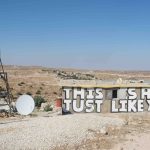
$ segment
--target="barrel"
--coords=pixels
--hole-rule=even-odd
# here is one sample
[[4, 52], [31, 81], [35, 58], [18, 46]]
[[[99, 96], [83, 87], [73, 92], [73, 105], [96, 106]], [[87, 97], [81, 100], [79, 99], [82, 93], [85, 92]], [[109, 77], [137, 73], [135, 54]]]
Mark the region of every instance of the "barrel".
[[57, 98], [56, 101], [55, 106], [58, 107], [62, 107], [62, 98]]

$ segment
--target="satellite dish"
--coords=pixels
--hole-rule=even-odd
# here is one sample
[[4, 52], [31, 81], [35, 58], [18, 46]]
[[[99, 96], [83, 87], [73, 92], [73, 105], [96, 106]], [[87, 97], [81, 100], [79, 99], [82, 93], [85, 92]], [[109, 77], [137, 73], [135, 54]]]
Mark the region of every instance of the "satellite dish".
[[19, 114], [24, 115], [29, 115], [31, 112], [32, 114], [32, 112], [34, 109], [35, 105], [34, 101], [32, 97], [28, 95], [24, 95], [20, 96], [17, 100], [16, 104], [16, 108]]

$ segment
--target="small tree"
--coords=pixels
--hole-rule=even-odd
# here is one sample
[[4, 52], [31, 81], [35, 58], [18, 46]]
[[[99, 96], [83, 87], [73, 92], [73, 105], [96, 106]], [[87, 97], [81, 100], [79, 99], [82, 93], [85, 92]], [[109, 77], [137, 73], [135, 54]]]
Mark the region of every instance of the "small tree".
[[35, 96], [34, 99], [36, 108], [37, 107], [41, 107], [41, 104], [45, 102], [46, 102], [44, 98], [40, 96]]

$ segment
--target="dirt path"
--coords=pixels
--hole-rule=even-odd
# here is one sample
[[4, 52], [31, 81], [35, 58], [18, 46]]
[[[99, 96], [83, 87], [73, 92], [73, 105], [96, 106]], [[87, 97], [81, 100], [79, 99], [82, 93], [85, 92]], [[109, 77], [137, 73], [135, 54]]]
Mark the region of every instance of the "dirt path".
[[118, 144], [112, 149], [115, 150], [149, 150], [150, 148], [150, 133], [146, 133], [142, 134], [138, 134], [135, 136], [128, 136], [128, 141], [123, 143]]
[[49, 150], [59, 146], [59, 150], [61, 147], [61, 145], [69, 145], [78, 144], [82, 141], [88, 138], [92, 139], [94, 135], [93, 131], [99, 131], [104, 128], [102, 127], [113, 126], [120, 126], [124, 125], [124, 121], [120, 118], [116, 118], [101, 116], [103, 115], [93, 114], [76, 114], [72, 115], [60, 116], [40, 117], [32, 118], [18, 119], [12, 120], [0, 121], [0, 140], [1, 150], [13, 150], [11, 149], [19, 150], [23, 148], [24, 149], [42, 149]]
[[123, 128], [121, 132], [124, 136], [121, 140], [117, 142], [117, 143], [113, 148], [112, 150], [149, 150], [150, 148], [150, 116], [147, 114], [143, 114], [143, 116], [133, 116], [132, 120], [131, 120], [127, 126]]
[[0, 120], [0, 139], [1, 149], [20, 149], [23, 147], [27, 149], [43, 149], [64, 150], [64, 149], [68, 150], [72, 149], [73, 150], [131, 150], [149, 150], [150, 144], [150, 115], [145, 113], [141, 114], [131, 114], [127, 115], [127, 114], [123, 115], [115, 114], [100, 114], [102, 115], [94, 114], [78, 114], [62, 116], [58, 116], [40, 117], [10, 120]]

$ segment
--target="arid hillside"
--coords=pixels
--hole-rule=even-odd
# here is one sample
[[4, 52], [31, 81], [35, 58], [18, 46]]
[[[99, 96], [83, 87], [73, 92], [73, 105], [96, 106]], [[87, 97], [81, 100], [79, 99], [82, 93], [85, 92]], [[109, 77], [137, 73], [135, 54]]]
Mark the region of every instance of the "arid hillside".
[[38, 67], [32, 67], [12, 66], [4, 66], [5, 70], [8, 74], [9, 83], [12, 90], [13, 95], [16, 99], [19, 95], [26, 94], [33, 95], [31, 96], [39, 95], [43, 97], [48, 101], [52, 101], [56, 99], [57, 97], [61, 96], [61, 83], [66, 83], [66, 86], [68, 83], [72, 84], [72, 83], [76, 84], [76, 82], [83, 84], [87, 84], [88, 83], [94, 85], [96, 81], [99, 85], [102, 81], [115, 81], [119, 78], [130, 80], [142, 80], [149, 81], [150, 79], [150, 71], [141, 71], [143, 72], [137, 71], [97, 71], [99, 70], [93, 71], [89, 70], [61, 69], [52, 68]]

